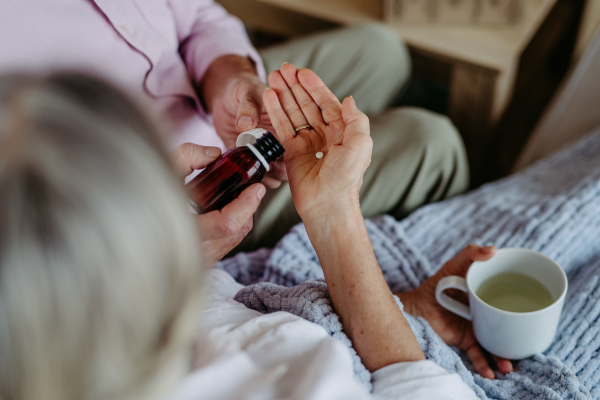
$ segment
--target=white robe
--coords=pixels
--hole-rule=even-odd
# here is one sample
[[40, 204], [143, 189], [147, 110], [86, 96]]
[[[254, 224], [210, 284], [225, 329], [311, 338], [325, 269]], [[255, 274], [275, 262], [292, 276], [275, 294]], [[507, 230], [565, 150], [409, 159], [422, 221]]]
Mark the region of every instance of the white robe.
[[354, 378], [352, 360], [346, 346], [329, 336], [322, 327], [286, 312], [263, 314], [248, 308], [233, 300], [233, 296], [243, 287], [224, 271], [211, 268], [207, 277], [209, 290], [202, 317], [203, 340], [198, 343], [197, 369], [186, 377], [168, 400], [249, 399], [278, 399], [282, 398], [322, 400], [395, 399], [478, 399], [474, 393], [457, 374], [449, 373], [430, 361], [402, 362], [382, 368], [372, 374], [373, 394], [368, 393]]

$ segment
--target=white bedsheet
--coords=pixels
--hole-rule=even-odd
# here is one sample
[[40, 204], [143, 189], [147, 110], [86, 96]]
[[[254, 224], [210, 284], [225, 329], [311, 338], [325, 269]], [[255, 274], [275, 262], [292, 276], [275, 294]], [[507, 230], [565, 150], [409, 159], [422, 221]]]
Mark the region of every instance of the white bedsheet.
[[478, 399], [469, 387], [455, 374], [451, 374], [430, 361], [408, 362], [399, 363], [382, 368], [373, 374], [373, 394], [368, 394], [354, 378], [351, 358], [345, 346], [329, 336], [322, 327], [288, 313], [280, 312], [265, 315], [249, 309], [232, 299], [242, 286], [235, 282], [231, 276], [222, 270], [211, 269], [207, 276], [209, 291], [202, 317], [202, 340], [198, 342], [198, 356], [195, 363], [197, 369], [183, 380], [169, 400], [248, 399], [273, 399], [286, 398], [323, 400], [346, 399], [377, 399], [382, 398], [405, 399]]

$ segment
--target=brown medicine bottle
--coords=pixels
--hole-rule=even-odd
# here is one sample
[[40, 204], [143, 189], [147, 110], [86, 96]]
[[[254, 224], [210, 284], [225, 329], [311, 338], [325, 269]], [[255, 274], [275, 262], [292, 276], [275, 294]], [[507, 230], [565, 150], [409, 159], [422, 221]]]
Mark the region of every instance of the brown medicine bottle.
[[246, 188], [255, 183], [261, 183], [270, 168], [269, 164], [274, 161], [284, 153], [284, 148], [271, 132], [266, 131], [254, 144], [248, 144], [234, 148], [224, 153], [187, 184], [190, 195], [190, 204], [198, 214], [220, 209], [233, 200]]

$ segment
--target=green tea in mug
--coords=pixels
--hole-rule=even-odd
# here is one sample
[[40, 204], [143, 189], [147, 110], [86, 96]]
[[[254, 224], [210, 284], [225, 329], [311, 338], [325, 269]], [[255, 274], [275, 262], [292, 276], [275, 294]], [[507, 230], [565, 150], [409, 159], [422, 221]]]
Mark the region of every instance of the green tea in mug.
[[482, 283], [476, 292], [477, 296], [486, 303], [494, 307], [505, 311], [516, 312], [530, 312], [542, 309], [552, 304], [554, 300], [549, 290], [540, 282], [534, 278], [524, 274], [512, 272], [504, 272], [489, 278]]

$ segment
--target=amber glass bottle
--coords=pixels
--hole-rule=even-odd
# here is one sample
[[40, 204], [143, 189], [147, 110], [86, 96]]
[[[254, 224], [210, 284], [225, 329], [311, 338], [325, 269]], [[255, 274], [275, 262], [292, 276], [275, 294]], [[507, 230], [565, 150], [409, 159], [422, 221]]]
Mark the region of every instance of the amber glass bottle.
[[261, 182], [270, 168], [269, 164], [274, 161], [285, 152], [283, 147], [271, 132], [266, 132], [253, 144], [249, 144], [231, 149], [223, 154], [186, 185], [190, 193], [190, 203], [198, 214], [220, 209], [233, 200], [246, 188], [252, 184]]

